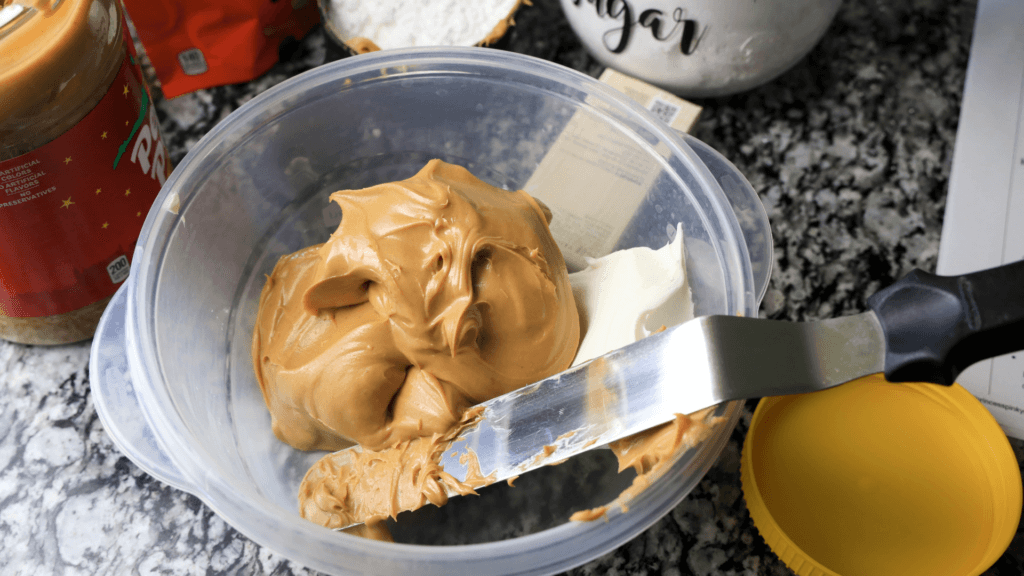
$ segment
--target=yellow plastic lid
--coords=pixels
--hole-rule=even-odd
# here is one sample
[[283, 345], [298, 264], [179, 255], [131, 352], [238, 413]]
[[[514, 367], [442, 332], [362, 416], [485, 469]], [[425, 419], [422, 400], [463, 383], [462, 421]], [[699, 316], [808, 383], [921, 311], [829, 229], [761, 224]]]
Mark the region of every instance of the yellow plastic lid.
[[762, 399], [754, 414], [743, 448], [741, 469], [742, 487], [753, 522], [772, 550], [796, 573], [803, 576], [925, 576], [980, 575], [1004, 553], [1014, 535], [1023, 510], [1020, 469], [1005, 434], [981, 403], [959, 385], [890, 384], [878, 374], [814, 394]]

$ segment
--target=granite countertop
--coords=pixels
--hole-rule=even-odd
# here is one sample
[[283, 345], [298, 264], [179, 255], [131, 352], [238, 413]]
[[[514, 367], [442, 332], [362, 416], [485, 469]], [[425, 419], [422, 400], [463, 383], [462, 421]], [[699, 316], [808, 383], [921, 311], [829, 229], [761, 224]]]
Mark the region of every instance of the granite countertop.
[[[863, 311], [866, 297], [915, 267], [934, 270], [976, 3], [951, 0], [847, 0], [824, 39], [802, 62], [770, 84], [734, 97], [699, 101], [705, 110], [693, 133], [729, 157], [757, 189], [770, 217], [775, 244], [775, 266], [761, 315], [776, 319], [805, 320]], [[33, 347], [0, 342], [0, 565], [4, 574], [312, 574], [308, 570], [256, 544], [232, 529], [198, 499], [154, 480], [117, 451], [97, 417], [89, 390], [89, 342], [57, 347]], [[573, 574], [783, 575], [792, 574], [767, 547], [750, 520], [740, 491], [739, 454], [755, 402], [751, 401], [717, 464], [679, 506], [632, 542], [575, 570]], [[170, 100], [155, 96], [165, 140], [176, 163], [208, 130], [238, 106], [278, 82], [324, 62], [326, 42], [318, 29], [271, 71], [250, 83], [205, 90]], [[521, 10], [508, 49], [546, 58], [595, 76], [603, 70], [579, 45], [554, 0], [534, 0], [534, 6]], [[1008, 550], [985, 575], [1024, 573], [1024, 538], [1019, 531]], [[1024, 445], [1012, 442], [1019, 462], [1024, 460]]]

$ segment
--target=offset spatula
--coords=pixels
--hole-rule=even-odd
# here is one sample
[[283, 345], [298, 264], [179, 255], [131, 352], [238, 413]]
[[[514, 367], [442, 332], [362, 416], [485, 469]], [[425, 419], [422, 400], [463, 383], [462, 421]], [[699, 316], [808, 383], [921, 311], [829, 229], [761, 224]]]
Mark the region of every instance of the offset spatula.
[[870, 312], [814, 322], [786, 322], [730, 316], [707, 316], [693, 319], [557, 375], [486, 402], [479, 424], [457, 437], [441, 459], [445, 471], [464, 481], [467, 467], [459, 461], [468, 450], [476, 453], [482, 474], [500, 481], [672, 420], [675, 413], [688, 414], [724, 401], [814, 392], [883, 371], [890, 382], [929, 382], [949, 386], [966, 367], [980, 360], [1024, 349], [1024, 261], [962, 276], [942, 277], [917, 270], [869, 298]]
[[1024, 261], [959, 277], [941, 277], [917, 270], [868, 299], [870, 312], [816, 322], [786, 322], [730, 316], [700, 317], [651, 336], [562, 373], [484, 403], [480, 423], [460, 433], [440, 460], [446, 472], [463, 481], [468, 469], [461, 461], [468, 450], [476, 454], [482, 474], [501, 481], [672, 420], [675, 414], [688, 414], [724, 401], [814, 392], [883, 371], [890, 382], [916, 381], [950, 385], [961, 371], [978, 360], [1024, 349]]

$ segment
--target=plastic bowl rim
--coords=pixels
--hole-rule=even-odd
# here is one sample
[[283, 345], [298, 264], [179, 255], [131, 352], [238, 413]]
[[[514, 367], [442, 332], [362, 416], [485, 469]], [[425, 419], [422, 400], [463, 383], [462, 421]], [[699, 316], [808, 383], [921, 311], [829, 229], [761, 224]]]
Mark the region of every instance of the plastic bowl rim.
[[[261, 107], [265, 101], [293, 96], [310, 87], [338, 80], [341, 70], [351, 75], [381, 68], [381, 64], [398, 65], [455, 63], [514, 68], [517, 73], [526, 73], [562, 84], [573, 80], [583, 84], [586, 94], [626, 109], [669, 148], [673, 157], [686, 160], [720, 212], [717, 216], [733, 240], [732, 246], [747, 260], [738, 262], [746, 287], [752, 285], [749, 257], [736, 219], [723, 192], [681, 137], [655, 119], [651, 113], [615, 90], [577, 71], [533, 57], [485, 48], [416, 48], [364, 55], [324, 65], [289, 79], [265, 91], [240, 107], [210, 130], [190, 151], [164, 185], [144, 223], [133, 261], [146, 262], [146, 256], [157, 255], [159, 236], [152, 233], [166, 216], [162, 207], [184, 178], [209, 154], [215, 152], [223, 134], [263, 113]], [[128, 296], [126, 323], [133, 377], [144, 375], [147, 385], [136, 387], [140, 401], [161, 445], [194, 487], [193, 492], [215, 511], [252, 539], [274, 550], [273, 527], [263, 530], [243, 530], [233, 509], [226, 509], [217, 498], [217, 492], [231, 493], [230, 488], [223, 479], [203, 473], [203, 461], [195, 456], [185, 438], [177, 432], [185, 425], [179, 415], [159, 408], [172, 405], [165, 389], [153, 385], [150, 374], [165, 381], [155, 342], [141, 336], [153, 333], [152, 320], [134, 312], [151, 303], [158, 285], [150, 282], [154, 267], [138, 266], [132, 273], [138, 272]], [[567, 523], [546, 530], [505, 541], [457, 546], [436, 546], [382, 543], [358, 539], [358, 551], [373, 551], [397, 561], [445, 560], [456, 549], [470, 557], [485, 548], [492, 558], [499, 552], [503, 555], [521, 557], [524, 543], [550, 542], [553, 536], [569, 532], [585, 532], [597, 523]], [[283, 520], [286, 528], [298, 530], [312, 538], [322, 537], [326, 530], [295, 515]], [[756, 306], [748, 290], [742, 290], [728, 305], [748, 314], [756, 314]], [[732, 421], [718, 433], [727, 440], [739, 416], [737, 403], [730, 403], [726, 411], [734, 411]], [[536, 569], [567, 568], [578, 561], [557, 566], [532, 567]], [[302, 563], [315, 567], [326, 566], [303, 558]], [[724, 440], [711, 461], [712, 465], [724, 447]], [[629, 533], [623, 541], [642, 531], [645, 527]], [[180, 198], [182, 211], [188, 199]], [[677, 496], [679, 501], [686, 497], [687, 491]], [[295, 554], [283, 553], [293, 559]]]

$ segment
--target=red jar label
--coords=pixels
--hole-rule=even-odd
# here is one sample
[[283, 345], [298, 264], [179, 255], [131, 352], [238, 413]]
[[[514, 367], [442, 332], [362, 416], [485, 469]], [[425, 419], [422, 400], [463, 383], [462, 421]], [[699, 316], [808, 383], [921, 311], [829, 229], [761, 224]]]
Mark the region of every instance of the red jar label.
[[113, 294], [127, 276], [135, 244], [148, 210], [171, 170], [166, 150], [160, 138], [157, 116], [133, 55], [127, 51], [118, 74], [104, 98], [84, 119], [59, 137], [34, 151], [0, 163], [0, 313], [12, 317], [38, 317], [70, 312]]

